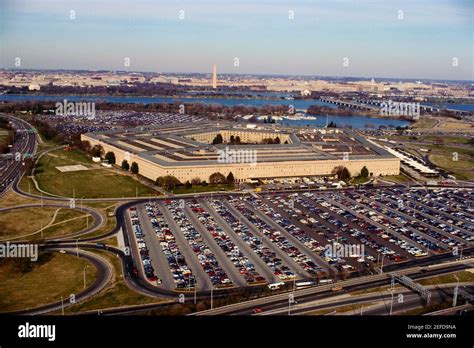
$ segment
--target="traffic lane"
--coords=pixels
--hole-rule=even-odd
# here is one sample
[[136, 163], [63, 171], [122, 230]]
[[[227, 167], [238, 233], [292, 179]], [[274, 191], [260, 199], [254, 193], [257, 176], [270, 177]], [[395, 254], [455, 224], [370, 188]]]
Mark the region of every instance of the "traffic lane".
[[[425, 306], [426, 302], [416, 293], [411, 293], [403, 296], [403, 300], [400, 302], [396, 294], [394, 295], [392, 311], [392, 315], [400, 315], [407, 311]], [[456, 285], [451, 284], [446, 286], [442, 289], [430, 289], [431, 295], [431, 303], [442, 303], [447, 301], [452, 303], [452, 298], [454, 287]], [[390, 295], [388, 306], [378, 306], [363, 311], [364, 314], [371, 315], [390, 315], [390, 309], [391, 297]]]
[[278, 247], [252, 223], [244, 216], [230, 203], [226, 200], [222, 200], [225, 205], [234, 216], [235, 217], [249, 228], [252, 233], [262, 241], [263, 245], [267, 247], [271, 250], [282, 260], [283, 260], [286, 266], [289, 267], [293, 274], [298, 275], [304, 274], [303, 268], [297, 264], [297, 263]]
[[[419, 270], [421, 266], [429, 266], [431, 260], [422, 259], [414, 260], [409, 264], [404, 264], [399, 271], [403, 274], [409, 275], [413, 280], [441, 275], [446, 273], [450, 273], [466, 269], [472, 266], [464, 260], [461, 263], [451, 260], [456, 259], [451, 255], [440, 255], [456, 264], [449, 264], [429, 270]], [[238, 305], [234, 305], [215, 309], [214, 312], [205, 311], [199, 315], [216, 315], [217, 312], [220, 315], [247, 314], [251, 312], [254, 308], [269, 305], [288, 306], [288, 293], [283, 293], [255, 300], [242, 302]], [[392, 279], [386, 274], [380, 274], [371, 276], [354, 278], [339, 282], [343, 287], [343, 292], [347, 292], [360, 291], [382, 286], [390, 285]], [[323, 285], [295, 291], [295, 297], [297, 300], [307, 298], [315, 298], [324, 294], [328, 297], [334, 296], [334, 292], [330, 290], [334, 285]], [[469, 250], [470, 255], [474, 250]], [[408, 270], [403, 272], [404, 268]]]
[[[22, 167], [21, 161], [13, 161], [11, 165], [7, 170], [2, 176], [2, 194], [6, 192], [7, 188], [9, 188], [12, 183], [16, 177], [20, 174]], [[36, 146], [36, 135], [29, 132], [25, 132], [26, 134], [26, 140], [25, 137], [21, 135], [19, 144], [14, 144], [14, 146], [19, 147], [18, 151], [23, 155], [28, 154], [34, 154]], [[26, 130], [32, 128], [32, 126], [22, 120], [17, 119], [17, 118], [5, 115], [1, 115], [11, 119], [13, 123], [17, 126], [19, 130]], [[18, 124], [14, 123], [18, 121]]]
[[[403, 302], [400, 303], [397, 297], [395, 296], [393, 301], [392, 310], [392, 315], [399, 315], [404, 312], [421, 307], [425, 304], [424, 300], [417, 294], [412, 293], [407, 295], [403, 297]], [[369, 308], [363, 309], [363, 315], [390, 315], [390, 310], [391, 298], [388, 298], [389, 303], [381, 305], [380, 304]]]
[[225, 252], [220, 247], [216, 242], [207, 229], [198, 219], [194, 213], [186, 203], [184, 211], [187, 217], [203, 238], [206, 245], [211, 249], [215, 256], [219, 264], [224, 270], [229, 277], [233, 284], [242, 287], [247, 285], [246, 281], [234, 265], [227, 256]]
[[163, 253], [159, 244], [147, 213], [142, 203], [137, 208], [140, 223], [145, 232], [144, 237], [145, 243], [149, 251], [152, 265], [158, 278], [162, 280], [162, 284], [153, 284], [159, 287], [162, 287], [169, 290], [175, 290], [175, 284], [172, 276], [166, 259]]
[[208, 291], [211, 289], [212, 285], [211, 281], [207, 274], [204, 271], [196, 255], [190, 246], [187, 240], [184, 236], [169, 210], [166, 206], [162, 201], [158, 201], [159, 208], [163, 214], [163, 216], [173, 234], [178, 245], [179, 249], [184, 256], [189, 268], [191, 269], [192, 273], [196, 278], [197, 288], [200, 291]]
[[[371, 294], [352, 295], [348, 294], [338, 298], [331, 298], [323, 303], [316, 303], [321, 301], [321, 299], [317, 300], [311, 299], [311, 300], [296, 298], [296, 302], [290, 307], [290, 314], [300, 314], [327, 309], [332, 309], [336, 310], [338, 307], [347, 306], [370, 302], [378, 302], [378, 305], [372, 309], [374, 314], [383, 315], [390, 315], [390, 307], [392, 307], [392, 315], [396, 310], [401, 311], [405, 309], [415, 308], [425, 305], [424, 299], [417, 293], [409, 289], [402, 287], [395, 287], [393, 292], [388, 290], [375, 292]], [[431, 293], [431, 303], [445, 301], [448, 297], [451, 298], [454, 284], [450, 284], [440, 290], [437, 286], [431, 286], [427, 288]], [[287, 312], [287, 308], [281, 306], [275, 310], [262, 311], [260, 315], [277, 315]], [[362, 312], [368, 314], [369, 309]], [[346, 315], [344, 313], [337, 313], [337, 315]], [[360, 314], [360, 307], [357, 309]], [[353, 311], [348, 311], [349, 315]]]
[[255, 266], [256, 270], [262, 275], [263, 275], [268, 282], [275, 282], [279, 280], [267, 266], [263, 260], [258, 257], [248, 245], [238, 236], [235, 233], [225, 220], [204, 200], [200, 199], [199, 202], [211, 215], [216, 221], [224, 231], [231, 239], [235, 245], [237, 245]]

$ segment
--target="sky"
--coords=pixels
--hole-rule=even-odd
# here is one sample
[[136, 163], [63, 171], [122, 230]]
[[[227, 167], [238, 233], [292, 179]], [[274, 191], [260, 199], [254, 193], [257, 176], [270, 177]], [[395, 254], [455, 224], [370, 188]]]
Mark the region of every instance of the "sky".
[[291, 1], [265, 0], [12, 0], [0, 0], [0, 68], [120, 70], [164, 72], [195, 72], [210, 73], [215, 63], [219, 73], [312, 75], [321, 76], [382, 77], [429, 79], [474, 80], [473, 16], [474, 0], [295, 0]]

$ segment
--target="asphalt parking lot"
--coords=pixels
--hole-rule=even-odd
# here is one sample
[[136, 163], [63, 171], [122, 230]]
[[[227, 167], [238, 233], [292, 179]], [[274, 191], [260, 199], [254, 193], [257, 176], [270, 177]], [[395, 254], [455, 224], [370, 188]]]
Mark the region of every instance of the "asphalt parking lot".
[[140, 271], [152, 284], [167, 289], [181, 291], [204, 291], [223, 288], [251, 286], [300, 279], [314, 279], [315, 283], [328, 278], [342, 278], [380, 272], [386, 266], [442, 253], [462, 253], [462, 249], [474, 245], [474, 210], [470, 207], [474, 199], [474, 192], [469, 189], [439, 188], [429, 189], [372, 188], [368, 189], [249, 194], [238, 196], [228, 195], [215, 200], [210, 197], [156, 200], [139, 204], [128, 211], [127, 230], [134, 235], [133, 255], [136, 260], [136, 272]]

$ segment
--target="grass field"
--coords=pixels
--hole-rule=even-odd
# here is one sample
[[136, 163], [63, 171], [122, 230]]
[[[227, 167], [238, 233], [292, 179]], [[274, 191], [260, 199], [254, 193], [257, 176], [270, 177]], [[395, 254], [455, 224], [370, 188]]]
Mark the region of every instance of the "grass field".
[[114, 212], [114, 208], [119, 204], [118, 202], [90, 203], [88, 201], [87, 206], [102, 211], [106, 218], [106, 223], [101, 227], [97, 230], [93, 232], [86, 235], [82, 236], [82, 238], [89, 238], [99, 236], [106, 233], [111, 231], [116, 225], [116, 217], [107, 215], [110, 212]]
[[416, 129], [426, 129], [433, 128], [437, 123], [438, 122], [434, 119], [430, 118], [420, 118], [417, 122], [410, 126], [412, 127], [409, 128]]
[[439, 167], [447, 170], [453, 173], [453, 174], [457, 179], [470, 180], [474, 180], [474, 161], [468, 160], [462, 158], [458, 158], [458, 161], [453, 161], [452, 156], [446, 155], [430, 155], [429, 157], [431, 162], [432, 162]]
[[44, 229], [43, 233], [45, 237], [49, 237], [53, 236], [57, 237], [66, 235], [83, 230], [89, 226], [93, 223], [93, 218], [85, 212], [82, 212], [78, 210], [61, 209], [58, 213], [54, 224], [49, 227]]
[[80, 303], [77, 305], [66, 309], [66, 313], [70, 313], [70, 314], [82, 311], [96, 310], [114, 307], [152, 303], [159, 303], [167, 300], [163, 298], [155, 298], [136, 293], [128, 288], [121, 276], [121, 265], [119, 259], [109, 253], [101, 251], [93, 252], [108, 260], [113, 265], [115, 273], [114, 279], [111, 285], [106, 289], [97, 295], [87, 301]]
[[6, 193], [0, 201], [0, 208], [11, 207], [18, 205], [25, 204], [34, 204], [38, 203], [38, 201], [34, 199], [21, 196], [11, 190]]
[[[431, 162], [440, 168], [452, 173], [457, 179], [464, 180], [470, 180], [474, 179], [474, 147], [463, 146], [455, 141], [461, 142], [459, 138], [452, 143], [447, 143], [447, 139], [444, 145], [423, 144], [423, 148], [430, 149], [429, 158]], [[405, 150], [413, 153], [417, 153], [419, 145], [407, 143]], [[458, 160], [454, 162], [453, 157], [454, 152], [458, 154]]]
[[0, 127], [0, 144], [7, 138], [10, 133], [11, 132], [5, 129], [1, 129]]
[[352, 178], [351, 183], [354, 184], [362, 184], [367, 182], [372, 178], [368, 177], [363, 177], [360, 176]]
[[404, 183], [412, 181], [406, 176], [401, 174], [399, 175], [391, 175], [382, 177], [382, 179], [399, 183]]
[[[28, 235], [38, 231], [43, 227], [43, 237], [61, 236], [80, 231], [86, 227], [85, 213], [78, 210], [74, 210], [63, 208], [53, 208], [47, 207], [43, 208], [39, 207], [23, 208], [2, 212], [0, 212], [0, 239], [8, 239]], [[41, 232], [25, 237], [26, 240], [36, 240], [41, 238]], [[52, 220], [57, 210], [58, 212], [54, 220]], [[89, 216], [89, 223], [92, 223], [92, 218]], [[70, 221], [64, 222], [64, 220], [75, 219]], [[50, 227], [45, 226], [52, 222]]]
[[422, 131], [427, 130], [434, 130], [448, 132], [457, 132], [472, 133], [474, 132], [474, 128], [471, 123], [467, 122], [468, 121], [455, 120], [451, 118], [443, 117], [437, 117], [435, 118], [422, 116], [418, 121], [410, 126], [411, 129]]
[[61, 296], [66, 299], [72, 294], [78, 294], [83, 288], [83, 277], [84, 267], [89, 266], [86, 270], [86, 286], [89, 286], [95, 279], [97, 275], [97, 270], [93, 265], [86, 261], [71, 255], [63, 254], [41, 254], [37, 262], [32, 262], [32, 268], [29, 272], [23, 273], [10, 263], [2, 260], [0, 264], [0, 311], [2, 312], [37, 307], [52, 302], [60, 300]]
[[[40, 159], [36, 169], [36, 179], [41, 189], [53, 194], [64, 196], [72, 197], [74, 192], [76, 199], [81, 197], [88, 198], [132, 197], [135, 197], [138, 191], [138, 196], [144, 196], [155, 195], [156, 191], [140, 183], [129, 176], [119, 174], [95, 164], [85, 155], [78, 151], [70, 151], [58, 150], [47, 154]], [[76, 164], [82, 164], [90, 170], [71, 172], [61, 172], [55, 167]], [[26, 190], [29, 188], [27, 182], [22, 184], [22, 188]]]
[[472, 133], [474, 132], [474, 128], [471, 123], [470, 123], [466, 121], [461, 121], [449, 119], [445, 120], [443, 120], [435, 129], [440, 131], [451, 132], [457, 132]]
[[455, 273], [442, 275], [440, 276], [422, 279], [415, 281], [418, 283], [425, 286], [441, 284], [457, 283], [455, 276], [457, 276], [460, 282], [474, 282], [474, 273], [467, 271], [462, 271]]
[[434, 136], [427, 135], [418, 137], [420, 139], [418, 140], [436, 142], [441, 142], [445, 144], [468, 144], [468, 143], [470, 139], [466, 137], [446, 136]]
[[444, 145], [448, 145], [451, 144], [455, 146], [459, 144], [464, 144], [464, 145], [468, 144], [472, 137], [468, 137], [447, 135], [446, 136], [432, 135], [406, 136], [408, 135], [393, 135], [385, 137], [398, 143], [412, 142], [417, 143], [427, 142], [430, 143], [440, 143]]
[[173, 190], [173, 193], [176, 194], [199, 193], [200, 192], [222, 191], [223, 190], [228, 191], [233, 190], [235, 189], [235, 185], [229, 184], [208, 184], [207, 186], [197, 185], [190, 188], [187, 188], [183, 186], [177, 188]]

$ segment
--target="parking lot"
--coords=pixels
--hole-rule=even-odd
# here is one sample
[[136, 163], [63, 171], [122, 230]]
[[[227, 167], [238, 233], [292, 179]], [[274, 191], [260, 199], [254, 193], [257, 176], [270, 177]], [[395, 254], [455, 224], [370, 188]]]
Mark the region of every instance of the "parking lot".
[[[252, 286], [299, 279], [313, 279], [316, 283], [328, 279], [338, 279], [382, 272], [384, 266], [444, 253], [462, 254], [462, 250], [474, 244], [474, 211], [471, 207], [474, 197], [473, 191], [468, 189], [436, 188], [428, 189], [371, 188], [352, 190], [338, 190], [230, 195], [217, 198], [208, 197], [156, 200], [136, 205], [128, 210], [130, 228], [133, 236], [136, 267], [152, 284], [167, 289], [181, 291], [204, 291], [223, 288]], [[343, 249], [347, 246], [357, 246], [357, 248]], [[351, 250], [344, 253], [337, 250]]]

